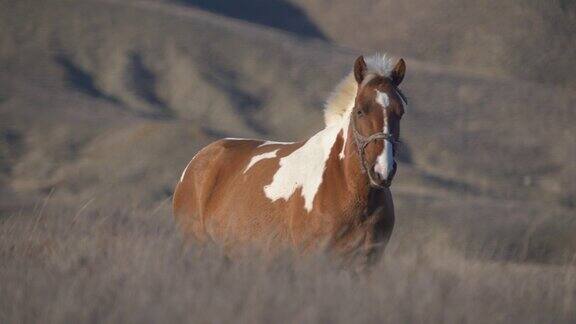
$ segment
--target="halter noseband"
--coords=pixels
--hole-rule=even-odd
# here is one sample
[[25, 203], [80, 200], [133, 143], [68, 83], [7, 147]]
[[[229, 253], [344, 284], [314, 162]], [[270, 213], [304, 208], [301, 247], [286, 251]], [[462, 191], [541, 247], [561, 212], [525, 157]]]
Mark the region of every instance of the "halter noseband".
[[376, 140], [388, 140], [393, 141], [393, 135], [389, 133], [379, 132], [371, 135], [367, 137], [359, 133], [357, 129], [355, 120], [352, 116], [352, 129], [357, 148], [361, 166], [363, 173], [368, 175], [369, 180], [371, 186], [379, 189], [388, 188], [391, 184], [383, 185], [379, 184], [374, 178], [373, 174], [372, 169], [367, 166], [367, 162], [365, 156], [365, 150], [368, 145], [372, 142]]

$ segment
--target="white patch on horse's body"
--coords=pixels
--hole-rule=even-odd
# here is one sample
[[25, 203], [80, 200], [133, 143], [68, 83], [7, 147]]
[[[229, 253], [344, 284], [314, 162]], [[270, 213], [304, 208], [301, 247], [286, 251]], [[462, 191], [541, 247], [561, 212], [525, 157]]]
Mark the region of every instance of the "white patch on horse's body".
[[[264, 141], [263, 143], [258, 146], [259, 147], [261, 147], [271, 145], [289, 145], [295, 143], [293, 142], [287, 142], [269, 141]], [[262, 141], [257, 139], [242, 138], [224, 138], [224, 140], [239, 141]]]
[[[383, 179], [387, 179], [390, 173], [393, 169], [394, 162], [393, 149], [393, 145], [387, 138], [384, 142], [384, 146], [383, 150], [376, 160], [374, 167], [374, 171], [378, 173]], [[382, 106], [385, 111], [389, 105], [389, 98], [387, 94], [380, 91], [376, 91], [376, 97], [375, 101]], [[387, 134], [389, 133], [388, 122], [387, 118], [384, 116], [383, 129], [383, 133]], [[386, 113], [383, 114], [386, 116]]]
[[277, 153], [280, 150], [278, 149], [275, 150], [270, 152], [263, 153], [252, 157], [250, 161], [244, 171], [245, 174], [253, 165], [262, 160], [265, 159], [275, 158]]
[[228, 140], [239, 141], [251, 140], [253, 139], [239, 138], [224, 138], [224, 140]]
[[347, 120], [342, 121], [342, 127], [341, 125], [342, 130], [343, 142], [341, 150], [339, 154], [339, 157], [341, 160], [345, 158], [345, 149], [348, 136], [349, 119], [345, 119]]
[[264, 187], [265, 196], [274, 201], [281, 199], [288, 200], [297, 189], [301, 188], [302, 195], [304, 199], [304, 207], [309, 213], [312, 209], [314, 199], [322, 182], [323, 176], [330, 153], [338, 135], [342, 128], [336, 125], [324, 129], [313, 136], [301, 147], [290, 154], [280, 159], [279, 163], [279, 167], [273, 177], [272, 182]]
[[294, 144], [294, 142], [285, 142], [269, 141], [265, 141], [265, 142], [259, 145], [258, 147], [261, 147], [271, 145], [287, 145]]

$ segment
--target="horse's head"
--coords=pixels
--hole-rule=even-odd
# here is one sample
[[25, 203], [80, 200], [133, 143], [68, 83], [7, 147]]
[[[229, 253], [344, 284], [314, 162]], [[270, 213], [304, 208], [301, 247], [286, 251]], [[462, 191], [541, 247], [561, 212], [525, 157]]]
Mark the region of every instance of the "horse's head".
[[398, 143], [400, 136], [400, 124], [406, 102], [406, 98], [398, 88], [404, 77], [406, 66], [404, 60], [400, 59], [387, 76], [371, 73], [361, 55], [356, 60], [354, 67], [354, 75], [358, 84], [358, 88], [351, 120], [353, 134], [359, 152], [361, 165], [364, 171], [368, 173], [371, 185], [378, 187], [389, 187], [396, 172], [397, 165], [395, 159], [398, 149]]

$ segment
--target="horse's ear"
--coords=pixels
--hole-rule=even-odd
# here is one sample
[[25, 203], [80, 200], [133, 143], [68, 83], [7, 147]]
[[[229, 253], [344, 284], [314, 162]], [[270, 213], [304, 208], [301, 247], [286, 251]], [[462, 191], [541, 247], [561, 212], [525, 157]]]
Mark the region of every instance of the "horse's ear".
[[359, 56], [356, 60], [354, 66], [354, 74], [356, 81], [360, 84], [364, 79], [366, 73], [367, 67], [363, 56]]
[[392, 83], [396, 86], [399, 86], [403, 79], [405, 74], [406, 69], [406, 65], [404, 60], [401, 58], [396, 65], [392, 71], [391, 74]]

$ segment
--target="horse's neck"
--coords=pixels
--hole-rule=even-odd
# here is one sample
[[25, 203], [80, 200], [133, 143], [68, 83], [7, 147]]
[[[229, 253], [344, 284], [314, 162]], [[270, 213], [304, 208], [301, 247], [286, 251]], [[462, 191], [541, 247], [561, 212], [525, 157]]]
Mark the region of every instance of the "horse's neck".
[[347, 133], [347, 139], [344, 145], [344, 153], [343, 162], [345, 169], [345, 174], [350, 187], [360, 196], [367, 196], [370, 188], [368, 176], [363, 172], [358, 148], [350, 126]]
[[335, 167], [342, 171], [338, 173], [340, 176], [339, 182], [353, 195], [360, 199], [367, 198], [370, 188], [367, 175], [363, 173], [358, 151], [351, 127], [347, 124], [346, 127], [342, 127], [337, 139], [332, 150], [334, 151], [330, 156], [330, 160], [326, 168]]

